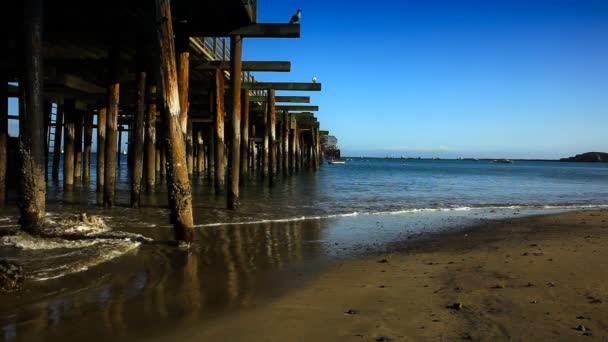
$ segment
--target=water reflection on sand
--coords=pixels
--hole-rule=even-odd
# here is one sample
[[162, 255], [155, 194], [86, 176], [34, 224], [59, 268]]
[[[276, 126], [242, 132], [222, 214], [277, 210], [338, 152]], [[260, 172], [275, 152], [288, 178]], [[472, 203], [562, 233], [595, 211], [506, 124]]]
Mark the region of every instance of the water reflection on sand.
[[[24, 291], [14, 295], [1, 294], [0, 322], [4, 339], [31, 340], [53, 339], [72, 340], [105, 340], [118, 337], [131, 339], [157, 336], [182, 327], [201, 325], [224, 313], [257, 305], [291, 288], [300, 286], [306, 281], [304, 274], [312, 275], [311, 269], [319, 269], [326, 261], [321, 243], [323, 231], [322, 220], [264, 223], [248, 225], [208, 227], [198, 231], [199, 242], [189, 250], [180, 249], [161, 243], [144, 245], [136, 251], [86, 271], [47, 281], [27, 283]], [[167, 229], [157, 231], [157, 240], [169, 239], [171, 231]]]

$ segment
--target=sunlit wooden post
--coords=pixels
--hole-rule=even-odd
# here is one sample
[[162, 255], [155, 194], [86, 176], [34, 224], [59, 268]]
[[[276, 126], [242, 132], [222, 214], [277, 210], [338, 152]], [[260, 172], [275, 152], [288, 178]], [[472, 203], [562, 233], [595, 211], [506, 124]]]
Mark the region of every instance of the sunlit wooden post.
[[199, 124], [199, 126], [196, 131], [197, 133], [197, 165], [196, 169], [199, 176], [199, 177], [203, 175], [205, 168], [205, 163], [204, 142], [202, 129]]
[[43, 44], [42, 34], [43, 18], [43, 0], [25, 0], [24, 2], [23, 71], [20, 81], [20, 126], [19, 149], [21, 153], [20, 187], [19, 196], [20, 222], [23, 229], [35, 232], [44, 224], [46, 187], [45, 174], [46, 167], [44, 146], [46, 138], [44, 134], [43, 91], [43, 58], [42, 54]]
[[290, 132], [289, 124], [290, 126], [289, 118], [289, 114], [287, 110], [283, 110], [283, 130], [282, 147], [283, 173], [284, 176], [288, 175], [289, 171], [289, 130]]
[[180, 116], [179, 120], [181, 128], [184, 133], [184, 137], [186, 145], [186, 153], [188, 174], [192, 176], [193, 168], [193, 152], [192, 129], [192, 125], [188, 118], [189, 110], [189, 78], [190, 64], [189, 37], [181, 34], [176, 37], [175, 41], [177, 56], [177, 76], [179, 96], [180, 106]]
[[174, 199], [174, 203], [170, 203], [173, 221], [175, 236], [178, 241], [190, 242], [194, 240], [191, 188], [189, 183], [186, 157], [185, 152], [184, 131], [180, 123], [180, 106], [177, 76], [177, 69], [175, 61], [175, 52], [171, 12], [168, 0], [156, 0], [156, 21], [160, 26], [158, 30], [158, 40], [160, 55], [160, 78], [159, 82], [164, 101], [164, 124], [166, 135], [166, 139], [169, 143], [167, 147], [169, 182], [167, 186], [169, 192]]
[[289, 137], [290, 141], [289, 142], [289, 147], [288, 151], [289, 155], [289, 174], [292, 175], [294, 174], [296, 166], [296, 143], [297, 139], [296, 128], [296, 120], [291, 120], [290, 119], [290, 127], [291, 125], [291, 121], [295, 124], [291, 128], [291, 134]]
[[277, 156], [276, 143], [276, 123], [275, 100], [275, 89], [268, 89], [268, 108], [267, 112], [268, 116], [267, 121], [268, 121], [267, 128], [268, 126], [269, 155], [268, 170], [269, 176], [269, 185], [271, 186], [274, 184], [276, 173]]
[[[242, 107], [241, 120], [242, 118], [241, 133], [241, 153], [240, 160], [241, 164], [240, 167], [241, 177], [244, 178], [248, 175], [249, 163], [249, 151], [250, 147], [249, 130], [249, 90], [243, 88], [241, 97]], [[243, 181], [241, 179], [241, 184]]]
[[225, 186], [225, 147], [224, 118], [225, 114], [224, 103], [224, 77], [223, 73], [219, 68], [215, 72], [215, 135], [214, 133], [215, 141], [215, 186], [217, 193], [223, 190]]
[[237, 208], [239, 199], [239, 185], [240, 169], [241, 165], [240, 161], [241, 145], [241, 88], [242, 54], [242, 48], [243, 42], [241, 37], [237, 35], [231, 37], [230, 42], [231, 51], [230, 60], [230, 83], [232, 102], [232, 110], [230, 123], [231, 127], [230, 131], [230, 154], [228, 162], [228, 180], [229, 184], [227, 198], [227, 208], [233, 210]]
[[97, 124], [97, 169], [96, 167], [97, 190], [98, 194], [103, 194], [104, 185], [105, 169], [105, 146], [106, 134], [107, 112], [107, 101], [103, 99], [100, 103], [98, 107]]
[[249, 142], [250, 148], [250, 167], [252, 171], [252, 174], [255, 175], [258, 168], [257, 161], [257, 151], [255, 139], [256, 137], [256, 126], [252, 124], [251, 129], [251, 137]]
[[117, 133], [119, 102], [119, 65], [120, 53], [118, 45], [114, 45], [110, 50], [109, 54], [110, 72], [110, 80], [108, 86], [107, 103], [106, 126], [105, 156], [104, 181], [104, 191], [103, 202], [105, 207], [113, 207], [115, 199], [115, 192], [117, 157]]

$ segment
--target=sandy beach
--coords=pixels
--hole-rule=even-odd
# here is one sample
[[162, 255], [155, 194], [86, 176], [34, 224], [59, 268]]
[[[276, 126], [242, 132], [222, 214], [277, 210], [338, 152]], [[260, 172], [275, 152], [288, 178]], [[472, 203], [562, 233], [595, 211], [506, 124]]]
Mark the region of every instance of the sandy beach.
[[333, 341], [484, 340], [557, 340], [570, 341], [579, 339], [607, 341], [608, 335], [608, 210], [574, 212], [501, 221], [443, 236], [439, 238], [399, 247], [393, 253], [360, 259], [340, 261], [316, 277], [302, 289], [294, 290], [269, 302], [214, 321], [210, 325], [182, 330], [165, 337], [172, 340], [278, 341]]

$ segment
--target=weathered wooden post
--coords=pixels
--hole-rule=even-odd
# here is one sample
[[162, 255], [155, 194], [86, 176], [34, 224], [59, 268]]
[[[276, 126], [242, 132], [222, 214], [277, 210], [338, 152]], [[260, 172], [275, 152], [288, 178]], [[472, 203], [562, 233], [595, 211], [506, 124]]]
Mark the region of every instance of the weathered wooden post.
[[136, 208], [140, 205], [141, 186], [143, 174], [144, 140], [145, 134], [144, 119], [146, 107], [146, 68], [144, 56], [143, 47], [139, 46], [137, 52], [136, 92], [136, 106], [134, 122], [132, 129], [133, 144], [129, 144], [132, 150], [132, 163], [133, 167], [131, 171], [131, 194], [130, 201], [131, 207]]
[[93, 113], [90, 107], [85, 114], [84, 123], [84, 143], [83, 166], [83, 182], [87, 184], [90, 182], [91, 160], [92, 141], [93, 127]]
[[215, 184], [215, 130], [214, 125], [208, 127], [207, 140], [208, 147], [207, 152], [208, 167], [207, 167], [210, 184]]
[[223, 73], [219, 68], [215, 72], [215, 82], [216, 86], [215, 93], [215, 166], [215, 186], [217, 193], [223, 190], [225, 186], [225, 158], [224, 125], [224, 118], [225, 114], [224, 105], [224, 77]]
[[296, 147], [297, 139], [296, 128], [296, 124], [297, 124], [295, 119], [291, 120], [290, 121], [290, 127], [291, 125], [291, 121], [293, 121], [293, 127], [291, 127], [291, 132], [288, 152], [289, 154], [289, 174], [292, 175], [294, 174], [296, 167]]
[[119, 46], [116, 45], [111, 48], [109, 53], [110, 71], [110, 81], [108, 87], [107, 112], [106, 119], [105, 163], [104, 182], [104, 196], [103, 201], [105, 207], [113, 207], [115, 199], [115, 193], [117, 153], [117, 133], [119, 102], [119, 65], [120, 53]]
[[269, 170], [268, 169], [269, 176], [269, 185], [271, 186], [274, 184], [276, 173], [277, 156], [276, 141], [276, 123], [275, 100], [275, 89], [268, 89], [268, 108], [267, 112], [268, 116], [267, 120], [269, 147], [269, 164], [268, 162]]
[[105, 149], [107, 114], [107, 109], [106, 100], [102, 100], [98, 106], [97, 125], [97, 169], [96, 167], [97, 190], [98, 194], [102, 194], [104, 187], [105, 165]]
[[156, 163], [157, 159], [156, 148], [156, 114], [157, 116], [156, 104], [157, 100], [156, 95], [156, 85], [152, 82], [148, 81], [148, 86], [147, 94], [146, 133], [145, 150], [146, 170], [145, 174], [148, 191], [154, 188], [156, 181]]
[[6, 184], [7, 162], [8, 124], [8, 93], [6, 75], [4, 72], [1, 76], [4, 85], [1, 89], [2, 93], [0, 107], [0, 209], [6, 205]]
[[254, 176], [256, 174], [257, 166], [257, 152], [255, 139], [256, 137], [256, 127], [254, 123], [251, 128], [251, 138], [249, 142], [250, 146], [250, 160], [251, 158], [250, 167]]
[[156, 0], [156, 22], [161, 26], [158, 30], [158, 40], [160, 55], [160, 78], [159, 82], [165, 110], [163, 111], [168, 153], [168, 170], [170, 183], [167, 187], [170, 194], [174, 200], [171, 207], [175, 236], [178, 241], [190, 242], [194, 240], [191, 188], [189, 183], [185, 152], [184, 131], [180, 123], [180, 102], [177, 81], [177, 67], [176, 69], [172, 21], [169, 0]]
[[199, 126], [196, 131], [197, 131], [197, 172], [199, 176], [202, 176], [204, 172], [205, 168], [205, 163], [204, 142], [202, 128]]
[[269, 140], [270, 130], [269, 109], [269, 105], [267, 102], [266, 104], [264, 116], [264, 126], [263, 137], [262, 156], [261, 161], [262, 173], [262, 177], [265, 178], [269, 176]]
[[179, 96], [180, 106], [180, 116], [179, 120], [181, 128], [184, 133], [184, 138], [186, 145], [186, 153], [188, 174], [192, 176], [193, 168], [193, 152], [192, 129], [191, 122], [188, 121], [189, 106], [189, 37], [181, 34], [176, 36], [175, 42], [177, 55], [177, 76]]
[[249, 90], [243, 89], [241, 94], [242, 110], [241, 116], [242, 121], [241, 130], [241, 154], [240, 159], [241, 163], [240, 170], [242, 179], [247, 176], [248, 172], [250, 142], [249, 137]]
[[318, 171], [318, 167], [317, 144], [317, 136], [316, 129], [313, 125], [311, 128], [311, 162], [313, 171]]
[[75, 118], [76, 104], [74, 99], [65, 99], [64, 102], [65, 117], [64, 134], [64, 149], [63, 172], [64, 191], [70, 191], [73, 189], [74, 181], [74, 169], [75, 137]]
[[84, 113], [81, 109], [77, 109], [75, 113], [75, 119], [74, 123], [75, 127], [74, 151], [74, 183], [77, 184], [81, 182], [82, 170], [82, 163], [83, 141], [83, 125]]
[[121, 169], [121, 165], [122, 153], [121, 149], [122, 147], [123, 127], [122, 124], [117, 126], [118, 144], [117, 149], [115, 153], [117, 157], [117, 161], [116, 161], [118, 170], [119, 169]]
[[57, 104], [57, 109], [55, 127], [54, 144], [53, 150], [52, 173], [52, 179], [56, 182], [59, 178], [59, 168], [61, 155], [62, 143], [63, 124], [64, 108], [63, 104]]
[[44, 128], [43, 97], [43, 58], [42, 54], [43, 42], [42, 36], [43, 14], [43, 0], [25, 0], [24, 4], [23, 71], [20, 81], [20, 126], [19, 149], [21, 153], [20, 188], [19, 194], [20, 224], [24, 230], [35, 232], [44, 224], [46, 184], [44, 175], [46, 168], [44, 147], [45, 143]]
[[283, 174], [284, 176], [288, 175], [289, 171], [289, 135], [290, 127], [289, 129], [290, 123], [289, 114], [287, 110], [283, 110], [283, 138], [282, 143], [283, 149], [282, 147], [283, 169]]
[[240, 162], [241, 142], [241, 91], [242, 55], [242, 50], [243, 40], [241, 36], [236, 35], [231, 37], [230, 42], [230, 49], [231, 53], [230, 58], [230, 79], [232, 102], [232, 111], [230, 123], [231, 127], [230, 131], [230, 147], [231, 149], [228, 167], [229, 184], [227, 198], [227, 208], [233, 210], [237, 208], [239, 197]]

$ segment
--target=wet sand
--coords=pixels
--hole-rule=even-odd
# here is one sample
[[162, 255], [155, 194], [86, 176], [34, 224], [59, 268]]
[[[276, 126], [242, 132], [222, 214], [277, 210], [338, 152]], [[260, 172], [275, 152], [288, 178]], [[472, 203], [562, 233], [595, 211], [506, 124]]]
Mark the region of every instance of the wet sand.
[[257, 304], [202, 326], [190, 327], [158, 336], [158, 340], [271, 341], [329, 341], [476, 340], [608, 340], [608, 210], [576, 212], [500, 221], [467, 230], [443, 235], [439, 239], [395, 246], [394, 252], [366, 258], [339, 261], [318, 275], [303, 288], [293, 290], [264, 304]]

